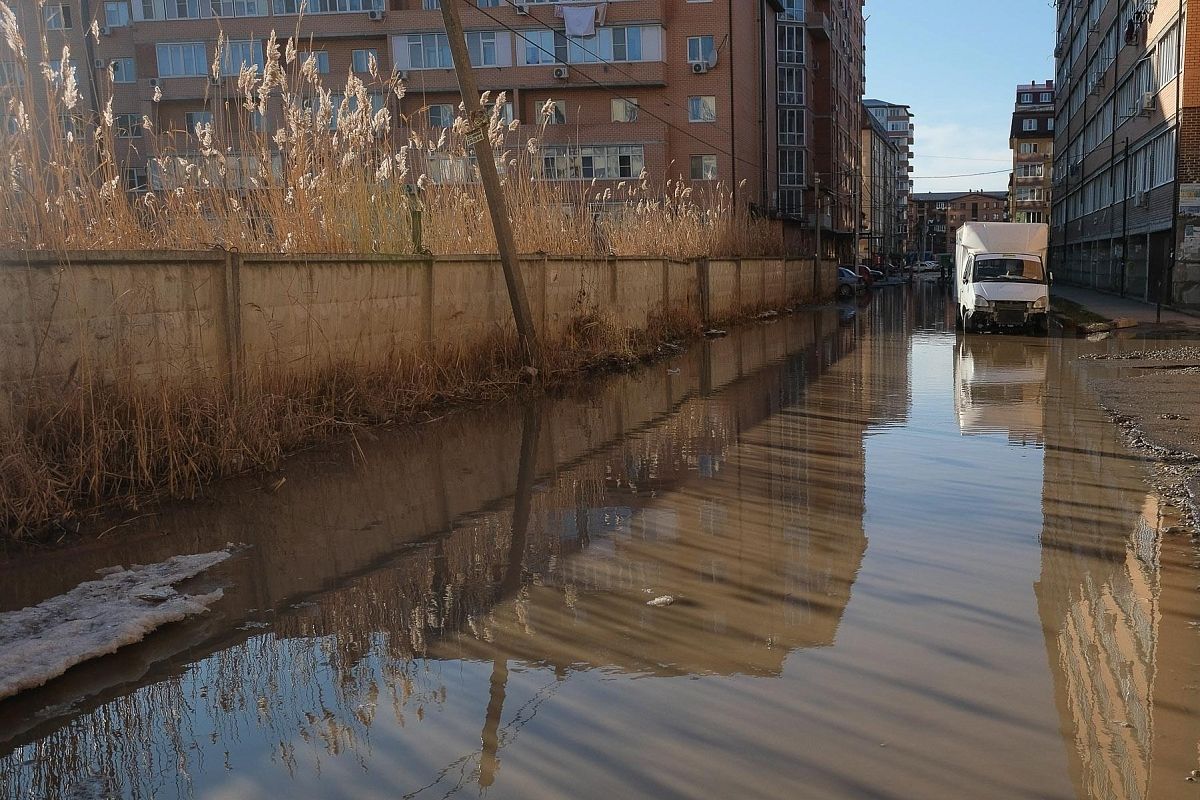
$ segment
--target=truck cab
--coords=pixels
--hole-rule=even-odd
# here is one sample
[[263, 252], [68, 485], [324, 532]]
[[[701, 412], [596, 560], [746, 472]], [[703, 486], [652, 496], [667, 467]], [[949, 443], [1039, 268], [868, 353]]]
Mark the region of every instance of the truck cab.
[[958, 317], [960, 324], [969, 331], [1018, 329], [1044, 333], [1048, 330], [1049, 276], [1045, 263], [1048, 232], [1045, 225], [1004, 223], [968, 223], [959, 231], [956, 258]]

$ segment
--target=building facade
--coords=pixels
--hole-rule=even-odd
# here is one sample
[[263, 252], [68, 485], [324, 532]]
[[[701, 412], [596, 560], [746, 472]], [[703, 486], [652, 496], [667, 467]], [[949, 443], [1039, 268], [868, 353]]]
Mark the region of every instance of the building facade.
[[899, 160], [895, 182], [899, 197], [900, 234], [905, 252], [914, 252], [919, 249], [919, 242], [916, 235], [909, 227], [909, 204], [913, 189], [913, 148], [915, 144], [915, 118], [909, 106], [872, 99], [866, 99], [863, 104], [866, 110], [885, 127], [899, 151]]
[[925, 257], [935, 257], [941, 254], [953, 254], [958, 230], [965, 222], [978, 221], [1002, 222], [1008, 220], [1008, 192], [980, 191], [913, 194], [910, 204], [910, 230], [914, 231], [919, 252]]
[[[565, 5], [596, 9], [595, 32], [569, 36], [551, 0], [463, 0], [462, 17], [481, 90], [506, 96], [505, 116], [521, 120], [523, 138], [536, 135], [545, 179], [616, 182], [647, 174], [654, 184], [677, 179], [697, 188], [722, 186], [760, 214], [779, 220], [779, 234], [798, 252], [812, 252], [820, 223], [826, 252], [852, 254], [857, 216], [857, 177], [860, 166], [860, 105], [863, 80], [863, 0], [621, 0], [604, 4], [571, 0]], [[175, 130], [184, 144], [197, 126], [211, 123], [218, 131], [274, 131], [283, 123], [276, 106], [250, 115], [244, 109], [237, 76], [242, 66], [263, 66], [270, 32], [298, 39], [298, 64], [310, 58], [337, 104], [349, 75], [366, 83], [373, 108], [387, 108], [405, 138], [409, 129], [443, 129], [452, 125], [460, 100], [438, 0], [55, 0], [48, 6], [19, 2], [26, 41], [33, 44], [44, 32], [52, 59], [67, 45], [92, 119], [111, 100], [118, 136], [115, 156], [125, 168], [128, 189], [143, 190], [154, 183], [146, 168], [156, 135]], [[430, 165], [432, 181], [462, 179], [462, 164]], [[407, 89], [402, 99], [389, 89], [390, 77], [399, 75]], [[16, 67], [0, 61], [0, 82]], [[219, 34], [224, 36], [224, 51], [214, 57]]]
[[904, 211], [901, 201], [904, 197], [896, 180], [900, 162], [900, 151], [896, 142], [878, 119], [864, 108], [862, 119], [862, 230], [859, 242], [858, 258], [860, 263], [902, 263], [906, 250], [901, 233], [901, 222]]
[[1054, 81], [1018, 85], [1010, 134], [1010, 148], [1013, 153], [1013, 171], [1011, 175], [1009, 197], [1009, 220], [1019, 223], [1049, 223], [1050, 219], [1053, 166], [1054, 112]]
[[1078, 0], [1058, 2], [1056, 98], [1051, 256], [1059, 279], [1139, 298], [1200, 306], [1200, 284], [1195, 266], [1176, 269], [1176, 251], [1187, 246], [1185, 225], [1176, 225], [1180, 184], [1175, 180], [1200, 181], [1196, 170], [1180, 170], [1179, 156], [1200, 151], [1200, 141], [1180, 131], [1191, 107], [1200, 115], [1200, 86], [1189, 86], [1187, 66], [1200, 66], [1200, 30], [1184, 31], [1195, 26], [1182, 0]]

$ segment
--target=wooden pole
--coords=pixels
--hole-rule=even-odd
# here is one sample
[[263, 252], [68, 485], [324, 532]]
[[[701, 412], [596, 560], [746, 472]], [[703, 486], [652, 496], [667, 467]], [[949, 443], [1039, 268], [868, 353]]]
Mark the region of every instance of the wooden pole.
[[467, 136], [468, 145], [473, 147], [492, 222], [524, 360], [527, 365], [539, 364], [537, 338], [516, 251], [515, 240], [495, 161], [495, 155], [488, 134], [488, 120], [480, 105], [480, 94], [470, 60], [458, 6], [459, 0], [442, 0], [441, 7], [449, 44], [469, 124]]

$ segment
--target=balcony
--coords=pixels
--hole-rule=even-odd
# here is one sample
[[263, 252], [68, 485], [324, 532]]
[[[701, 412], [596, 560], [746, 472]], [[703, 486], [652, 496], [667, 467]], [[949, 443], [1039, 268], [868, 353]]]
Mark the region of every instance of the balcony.
[[805, 26], [813, 37], [829, 41], [832, 37], [832, 33], [831, 24], [828, 15], [822, 12], [809, 10], [806, 15]]

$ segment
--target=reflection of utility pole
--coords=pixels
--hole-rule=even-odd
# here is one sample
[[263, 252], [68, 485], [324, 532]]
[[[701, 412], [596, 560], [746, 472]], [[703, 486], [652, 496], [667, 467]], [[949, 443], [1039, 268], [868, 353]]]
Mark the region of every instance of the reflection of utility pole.
[[537, 341], [516, 250], [515, 239], [500, 182], [488, 128], [488, 121], [480, 107], [480, 95], [470, 59], [458, 7], [458, 0], [445, 0], [441, 4], [443, 19], [468, 121], [467, 144], [473, 147], [490, 214], [518, 334], [523, 358], [526, 364], [537, 364]]
[[[521, 580], [536, 469], [541, 414], [538, 404], [530, 403], [525, 408], [522, 429], [521, 449], [514, 502], [508, 559], [498, 592], [497, 604], [518, 594], [521, 588]], [[499, 728], [505, 699], [508, 674], [507, 659], [501, 651], [501, 645], [497, 642], [490, 683], [489, 700], [481, 736], [482, 748], [479, 779], [479, 785], [483, 788], [493, 785], [498, 768]]]

